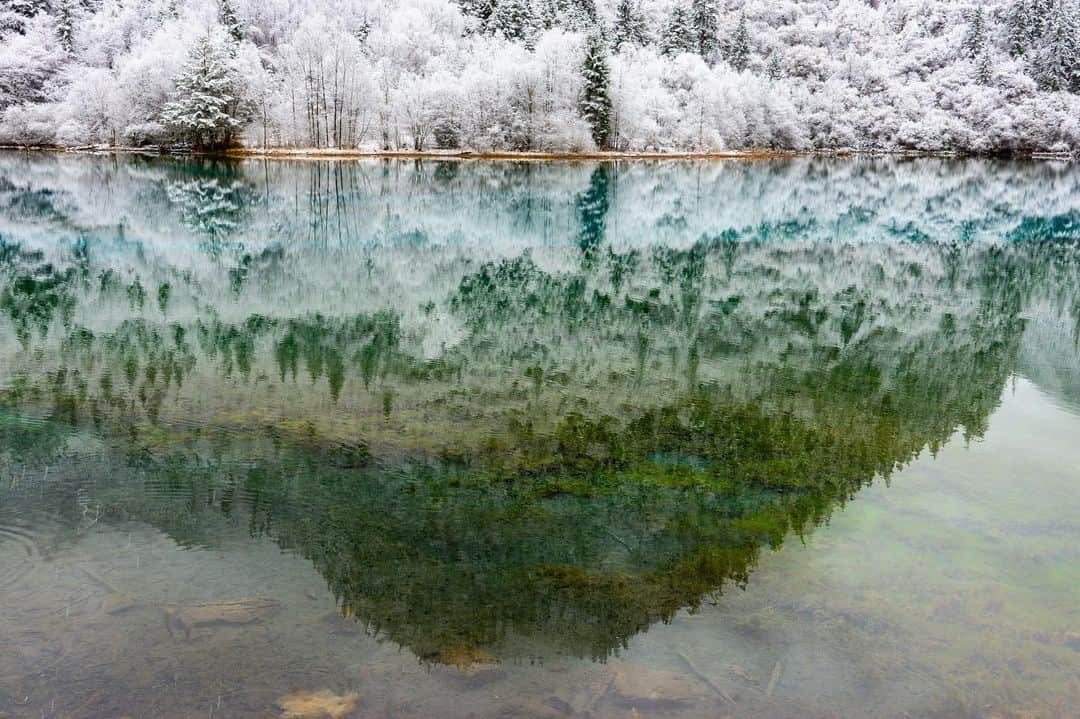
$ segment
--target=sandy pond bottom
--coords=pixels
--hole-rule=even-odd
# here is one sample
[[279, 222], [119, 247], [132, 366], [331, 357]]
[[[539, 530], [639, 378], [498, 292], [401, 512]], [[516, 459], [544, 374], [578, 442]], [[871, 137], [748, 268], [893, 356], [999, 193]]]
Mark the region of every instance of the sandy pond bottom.
[[1058, 405], [1020, 378], [1008, 389], [983, 441], [966, 447], [958, 437], [935, 458], [926, 454], [886, 485], [876, 483], [805, 540], [764, 555], [746, 590], [731, 589], [693, 614], [688, 612], [633, 638], [625, 650], [603, 663], [555, 655], [461, 667], [423, 665], [408, 651], [365, 632], [362, 624], [341, 617], [324, 582], [308, 562], [264, 540], [237, 539], [212, 550], [184, 548], [146, 525], [108, 526], [98, 522], [64, 546], [45, 549], [34, 542], [48, 518], [0, 516], [0, 717], [506, 717], [852, 717], [1080, 717], [1080, 522], [1073, 499], [1080, 460], [1080, 422], [1074, 410]]

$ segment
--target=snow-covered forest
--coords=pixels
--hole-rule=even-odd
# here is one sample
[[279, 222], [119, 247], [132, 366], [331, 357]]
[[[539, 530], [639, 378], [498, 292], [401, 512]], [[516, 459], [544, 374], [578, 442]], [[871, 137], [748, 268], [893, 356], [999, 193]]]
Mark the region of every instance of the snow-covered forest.
[[1075, 151], [1080, 147], [1080, 0], [4, 0], [0, 5], [0, 143], [24, 145], [359, 148], [373, 150], [466, 149], [480, 151], [711, 151], [741, 149], [959, 150], [976, 152]]

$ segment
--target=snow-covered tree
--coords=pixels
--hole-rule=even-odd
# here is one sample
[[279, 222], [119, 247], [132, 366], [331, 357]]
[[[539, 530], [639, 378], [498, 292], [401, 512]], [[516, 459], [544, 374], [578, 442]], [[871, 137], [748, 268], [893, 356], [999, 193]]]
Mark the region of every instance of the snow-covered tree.
[[662, 32], [660, 40], [660, 49], [663, 54], [670, 55], [675, 55], [685, 52], [692, 52], [696, 50], [696, 35], [690, 14], [686, 8], [679, 3], [672, 7], [671, 12]]
[[80, 19], [82, 8], [77, 0], [55, 0], [55, 21], [57, 34], [62, 48], [69, 53], [74, 50], [74, 37], [76, 26]]
[[1051, 91], [1061, 91], [1080, 93], [1080, 3], [1064, 0], [1058, 0], [1051, 7], [1043, 27], [1043, 34], [1033, 51], [1027, 52], [1033, 75], [1041, 88]]
[[537, 29], [538, 21], [528, 0], [496, 0], [494, 9], [487, 21], [487, 26], [490, 31], [510, 40], [527, 40], [533, 37]]
[[599, 16], [595, 0], [536, 0], [536, 8], [535, 12], [541, 26], [546, 29], [550, 29], [558, 27], [585, 34], [596, 30]]
[[783, 77], [784, 72], [782, 59], [779, 50], [774, 49], [770, 54], [766, 66], [766, 74], [770, 79], [777, 80]]
[[283, 84], [276, 113], [284, 144], [318, 147], [355, 147], [367, 137], [379, 114], [383, 119], [381, 130], [389, 136], [394, 130], [389, 124], [393, 111], [394, 88], [390, 83], [390, 66], [383, 77], [367, 57], [358, 38], [325, 15], [314, 15], [305, 19], [295, 28], [280, 52], [280, 68]]
[[49, 86], [58, 76], [68, 56], [57, 35], [51, 17], [43, 12], [27, 17], [19, 33], [11, 33], [0, 39], [0, 111], [12, 105], [43, 102], [49, 99]]
[[20, 34], [25, 32], [29, 20], [48, 10], [48, 0], [6, 0], [0, 7], [0, 35], [8, 32]]
[[635, 0], [619, 0], [615, 10], [612, 33], [613, 47], [617, 51], [624, 45], [644, 46], [649, 42], [649, 36], [647, 22], [641, 10], [640, 3]]
[[593, 32], [597, 30], [597, 24], [599, 16], [595, 0], [560, 0], [560, 4], [564, 6], [561, 24], [569, 29], [581, 32]]
[[993, 85], [993, 68], [992, 59], [988, 50], [984, 48], [976, 59], [975, 79], [978, 84], [985, 86]]
[[495, 0], [459, 0], [459, 4], [463, 12], [478, 19], [482, 27], [486, 27], [488, 20], [494, 11], [495, 7]]
[[67, 86], [66, 95], [57, 112], [58, 117], [57, 140], [66, 144], [117, 144], [122, 126], [120, 91], [118, 82], [113, 72], [106, 68], [78, 66], [69, 70], [65, 79]]
[[719, 48], [719, 11], [716, 0], [691, 0], [690, 11], [690, 21], [693, 31], [693, 37], [694, 51], [708, 60], [712, 58]]
[[[152, 144], [195, 141], [194, 127], [216, 128], [202, 141], [311, 147], [522, 149], [571, 151], [595, 147], [582, 107], [589, 35], [609, 37], [610, 147], [628, 150], [711, 150], [750, 146], [883, 149], [951, 149], [977, 151], [1079, 150], [1080, 140], [1079, 2], [1075, 0], [724, 0], [247, 0], [0, 0], [0, 134], [9, 142]], [[210, 81], [214, 73], [189, 75], [190, 55], [206, 35], [223, 51], [228, 102], [214, 92], [194, 93], [193, 77]]]
[[1039, 45], [1049, 22], [1054, 6], [1055, 0], [1014, 0], [1008, 12], [1008, 31], [1010, 52], [1015, 56], [1023, 56]]
[[964, 50], [971, 59], [975, 59], [981, 56], [986, 46], [986, 22], [982, 5], [977, 7], [970, 13], [968, 19], [968, 25], [962, 46]]
[[195, 41], [189, 52], [187, 61], [176, 79], [175, 98], [162, 111], [162, 122], [180, 138], [198, 148], [221, 148], [230, 146], [236, 133], [246, 121], [246, 112], [242, 105], [242, 91], [228, 42], [221, 34], [208, 33]]
[[742, 14], [726, 48], [725, 57], [728, 62], [735, 70], [742, 72], [749, 67], [751, 52], [751, 42], [746, 15]]
[[231, 0], [221, 0], [219, 16], [221, 24], [235, 43], [240, 43], [245, 37], [244, 29], [233, 7]]
[[609, 149], [612, 130], [611, 120], [612, 104], [609, 91], [610, 75], [607, 46], [602, 36], [598, 33], [593, 33], [586, 39], [585, 56], [582, 71], [584, 83], [580, 105], [581, 115], [589, 125], [594, 143], [600, 149]]
[[1080, 92], [1080, 4], [1073, 0], [1014, 0], [1007, 14], [1007, 27], [1010, 53], [1015, 57], [1023, 57], [1028, 63], [1029, 71], [1041, 88], [1046, 90]]
[[273, 115], [275, 107], [280, 101], [282, 91], [281, 78], [271, 71], [258, 49], [251, 42], [243, 42], [235, 45], [236, 54], [233, 61], [238, 74], [243, 80], [244, 101], [250, 120], [249, 125], [250, 139], [256, 144], [265, 148], [269, 146], [271, 138], [271, 132], [275, 130]]

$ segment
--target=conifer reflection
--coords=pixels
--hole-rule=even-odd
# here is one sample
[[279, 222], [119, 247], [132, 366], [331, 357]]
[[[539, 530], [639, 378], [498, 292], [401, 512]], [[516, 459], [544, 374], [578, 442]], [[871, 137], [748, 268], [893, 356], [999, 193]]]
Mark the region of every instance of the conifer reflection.
[[[51, 254], [11, 240], [0, 245], [0, 306], [5, 322], [2, 437], [8, 471], [47, 464], [64, 480], [22, 499], [71, 507], [75, 491], [94, 496], [108, 519], [134, 518], [151, 523], [186, 545], [211, 545], [238, 528], [309, 557], [350, 615], [433, 662], [480, 652], [565, 652], [603, 658], [647, 626], [748, 578], [760, 552], [812, 528], [876, 477], [887, 477], [927, 447], [934, 452], [958, 432], [978, 438], [1021, 357], [1032, 316], [1050, 347], [1074, 347], [1080, 320], [1080, 257], [1068, 213], [1018, 219], [1013, 242], [926, 240], [924, 215], [895, 227], [906, 239], [882, 243], [824, 241], [816, 217], [780, 219], [704, 234], [693, 241], [625, 243], [612, 228], [618, 174], [601, 164], [564, 198], [570, 242], [495, 252], [431, 241], [438, 233], [381, 224], [394, 241], [329, 247], [287, 242], [209, 252], [185, 264], [146, 260], [141, 250], [80, 239]], [[356, 177], [322, 178], [310, 188], [320, 228], [361, 199]], [[553, 226], [553, 207], [519, 185], [521, 168], [506, 167], [485, 178], [517, 187], [514, 228]], [[204, 236], [240, 238], [256, 216], [245, 199], [195, 229]], [[452, 193], [468, 180], [468, 172], [439, 168], [421, 185]], [[400, 277], [414, 271], [424, 279], [405, 292]], [[844, 223], [873, 215], [853, 206]], [[672, 215], [663, 223], [669, 230], [688, 220]], [[387, 164], [385, 173], [413, 171]]]

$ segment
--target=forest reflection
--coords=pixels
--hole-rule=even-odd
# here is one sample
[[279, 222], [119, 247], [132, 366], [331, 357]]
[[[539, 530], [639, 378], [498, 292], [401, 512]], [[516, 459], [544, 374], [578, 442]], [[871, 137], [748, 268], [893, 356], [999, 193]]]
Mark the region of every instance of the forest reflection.
[[[47, 484], [6, 482], [5, 501], [43, 504], [79, 523], [89, 501], [105, 519], [146, 521], [186, 546], [213, 546], [235, 531], [266, 537], [312, 561], [338, 598], [342, 612], [432, 662], [460, 663], [513, 654], [566, 653], [603, 659], [650, 625], [746, 582], [760, 552], [813, 529], [864, 486], [952, 440], [979, 438], [1009, 379], [1022, 369], [1025, 328], [1034, 319], [1067, 335], [1053, 345], [1067, 353], [1080, 339], [1080, 217], [1067, 204], [1077, 173], [1020, 164], [946, 188], [929, 181], [940, 166], [781, 164], [729, 168], [704, 179], [697, 165], [669, 168], [672, 189], [618, 165], [548, 166], [417, 163], [265, 165], [131, 161], [119, 169], [80, 159], [43, 186], [24, 158], [0, 162], [3, 476], [49, 475]], [[1020, 213], [1010, 204], [1010, 172], [1045, 203], [1041, 214]], [[787, 178], [780, 212], [754, 217], [777, 175]], [[653, 196], [652, 215], [631, 205]]]

